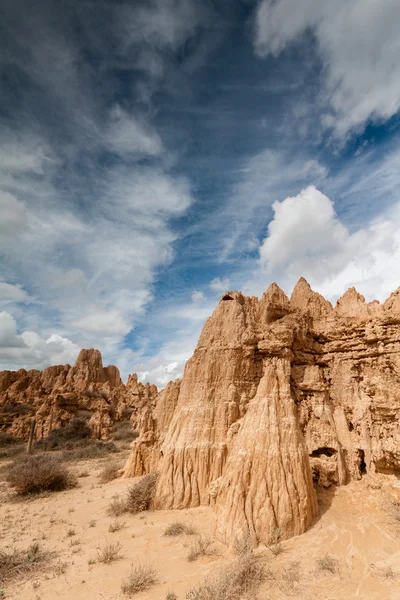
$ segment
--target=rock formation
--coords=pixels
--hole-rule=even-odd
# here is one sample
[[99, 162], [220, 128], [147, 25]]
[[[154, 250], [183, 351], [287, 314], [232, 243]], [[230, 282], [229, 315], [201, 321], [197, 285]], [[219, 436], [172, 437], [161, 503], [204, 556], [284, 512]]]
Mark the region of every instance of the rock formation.
[[[72, 417], [86, 416], [95, 438], [108, 439], [113, 421], [133, 416], [142, 411], [147, 404], [153, 403], [157, 393], [156, 387], [139, 383], [135, 375], [131, 376], [126, 386], [122, 383], [118, 369], [114, 366], [103, 367], [101, 353], [97, 350], [83, 350], [80, 353], [73, 368], [69, 365], [49, 367], [42, 372], [37, 370], [0, 371], [0, 430], [25, 439], [29, 435], [30, 422], [33, 416], [36, 422], [36, 438], [46, 437], [51, 429], [61, 427], [69, 422]], [[137, 423], [133, 419], [133, 427]]]
[[260, 300], [231, 291], [224, 295], [213, 314], [206, 322], [192, 358], [187, 362], [182, 380], [168, 386], [157, 398], [154, 406], [147, 405], [140, 418], [140, 436], [132, 445], [132, 454], [125, 467], [125, 476], [133, 476], [157, 470], [159, 474], [156, 505], [162, 508], [183, 508], [212, 503], [216, 514], [216, 529], [220, 538], [230, 541], [246, 532], [256, 541], [268, 542], [278, 527], [283, 538], [304, 532], [318, 512], [313, 482], [326, 487], [335, 484], [342, 485], [367, 473], [400, 471], [400, 289], [382, 305], [377, 302], [368, 303], [353, 287], [334, 306], [300, 279], [290, 299], [273, 283]]

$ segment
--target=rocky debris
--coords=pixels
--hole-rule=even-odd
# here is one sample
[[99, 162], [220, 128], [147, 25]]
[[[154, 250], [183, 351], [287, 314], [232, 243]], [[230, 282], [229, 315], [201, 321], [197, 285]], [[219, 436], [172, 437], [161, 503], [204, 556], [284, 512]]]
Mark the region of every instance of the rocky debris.
[[0, 430], [25, 439], [28, 437], [31, 419], [35, 418], [37, 439], [47, 437], [50, 430], [66, 425], [74, 417], [86, 417], [95, 437], [105, 440], [109, 437], [112, 425], [117, 420], [128, 418], [132, 414], [141, 413], [145, 408], [147, 403], [153, 407], [157, 391], [156, 387], [138, 382], [137, 377], [132, 375], [126, 387], [121, 380], [118, 368], [114, 366], [103, 367], [101, 353], [93, 349], [82, 349], [73, 367], [69, 365], [49, 367], [43, 371], [33, 370], [6, 371], [0, 372]]
[[295, 286], [290, 301], [275, 283], [271, 285], [261, 299], [245, 297], [239, 292], [227, 292], [205, 324], [195, 352], [186, 365], [184, 375], [176, 389], [171, 383], [139, 417], [140, 436], [132, 445], [132, 453], [125, 468], [125, 476], [133, 476], [157, 470], [159, 475], [155, 505], [162, 508], [181, 508], [212, 504], [215, 508], [217, 534], [227, 542], [247, 532], [253, 540], [268, 543], [277, 528], [283, 538], [304, 532], [318, 512], [313, 482], [325, 487], [345, 484], [366, 474], [400, 472], [400, 288], [382, 305], [377, 301], [369, 303], [353, 288], [347, 291], [334, 307], [302, 278]]

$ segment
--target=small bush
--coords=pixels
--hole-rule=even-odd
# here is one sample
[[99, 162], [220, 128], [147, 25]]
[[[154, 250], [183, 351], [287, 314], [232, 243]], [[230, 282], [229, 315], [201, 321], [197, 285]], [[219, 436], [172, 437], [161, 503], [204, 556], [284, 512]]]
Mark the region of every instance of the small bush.
[[281, 534], [280, 529], [276, 528], [272, 536], [269, 544], [268, 547], [275, 556], [279, 555], [282, 551], [281, 540], [280, 542]]
[[12, 445], [23, 444], [24, 440], [17, 438], [10, 434], [5, 432], [0, 432], [0, 448], [6, 447]]
[[199, 536], [193, 543], [187, 558], [188, 562], [193, 562], [199, 558], [200, 556], [204, 556], [210, 553], [209, 550], [212, 543], [211, 538], [204, 536]]
[[40, 493], [44, 491], [60, 491], [68, 489], [76, 485], [76, 480], [57, 456], [38, 455], [36, 456], [27, 456], [14, 462], [7, 470], [6, 481], [14, 488], [18, 494], [23, 495], [36, 493]]
[[96, 526], [96, 522], [95, 520], [91, 520], [89, 523], [89, 527], [92, 528]]
[[63, 449], [67, 442], [85, 439], [90, 439], [92, 432], [85, 419], [77, 417], [72, 419], [68, 424], [62, 427], [51, 430], [47, 438], [40, 439], [35, 444], [35, 448], [47, 451], [52, 450]]
[[63, 453], [62, 455], [64, 460], [69, 461], [91, 460], [103, 457], [113, 453], [117, 453], [118, 449], [113, 442], [105, 442], [94, 439], [85, 439], [83, 440], [79, 440], [73, 443], [69, 442], [65, 444]]
[[120, 553], [122, 549], [122, 545], [118, 542], [114, 543], [116, 544], [111, 543], [107, 543], [104, 548], [98, 551], [97, 558], [98, 561], [108, 564], [123, 557]]
[[168, 592], [165, 600], [178, 600], [178, 596], [173, 592]]
[[324, 556], [317, 561], [317, 565], [320, 570], [330, 571], [333, 575], [337, 572], [338, 568], [338, 561], [326, 553]]
[[121, 585], [121, 589], [124, 594], [128, 596], [132, 596], [137, 593], [148, 589], [158, 581], [157, 576], [157, 571], [152, 566], [146, 565], [139, 565], [133, 568]]
[[127, 440], [132, 441], [138, 437], [138, 432], [133, 430], [132, 426], [129, 420], [118, 421], [118, 422], [114, 423], [112, 430], [112, 439], [118, 441], [125, 441]]
[[193, 526], [185, 524], [181, 522], [175, 522], [168, 526], [164, 533], [164, 536], [171, 536], [173, 537], [185, 534], [192, 535], [196, 534], [196, 531]]
[[128, 512], [135, 514], [142, 511], [150, 509], [155, 494], [157, 481], [157, 474], [152, 473], [145, 475], [135, 484], [128, 490], [128, 495], [126, 501], [126, 508]]
[[67, 531], [67, 537], [71, 537], [76, 535], [76, 533], [75, 529], [71, 528]]
[[118, 519], [115, 519], [109, 526], [109, 532], [112, 533], [116, 532], [120, 530], [124, 527], [126, 523], [125, 522]]
[[49, 560], [50, 554], [42, 550], [39, 544], [33, 543], [26, 551], [15, 550], [8, 552], [0, 550], [0, 584], [23, 574], [37, 569]]
[[101, 483], [106, 483], [111, 481], [117, 478], [119, 469], [120, 469], [119, 465], [118, 465], [114, 463], [108, 463], [102, 470], [99, 476], [99, 479]]
[[107, 508], [107, 513], [111, 516], [113, 516], [118, 517], [127, 512], [126, 502], [117, 495], [113, 496]]
[[269, 573], [256, 557], [251, 552], [240, 556], [214, 579], [207, 579], [199, 587], [189, 590], [186, 595], [186, 600], [240, 600], [244, 597], [254, 598], [257, 588], [269, 577]]

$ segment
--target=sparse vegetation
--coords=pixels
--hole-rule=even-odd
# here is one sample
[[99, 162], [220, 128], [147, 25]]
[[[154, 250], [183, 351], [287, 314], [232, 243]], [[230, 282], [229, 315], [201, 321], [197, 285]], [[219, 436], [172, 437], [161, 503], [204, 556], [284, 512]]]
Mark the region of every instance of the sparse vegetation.
[[338, 561], [334, 558], [329, 555], [330, 554], [325, 554], [323, 557], [317, 560], [317, 565], [320, 570], [328, 571], [334, 574], [337, 572], [338, 568]]
[[141, 565], [139, 564], [131, 570], [121, 585], [121, 589], [124, 594], [128, 596], [132, 596], [139, 592], [144, 591], [148, 589], [157, 582], [157, 572], [151, 565]]
[[75, 529], [71, 528], [67, 531], [67, 537], [71, 537], [76, 535], [76, 533]]
[[59, 457], [46, 455], [36, 455], [31, 456], [26, 456], [22, 459], [16, 460], [7, 470], [6, 475], [6, 479], [11, 486], [15, 489], [18, 494], [23, 495], [39, 493], [46, 491], [60, 491], [74, 487], [76, 484], [76, 479], [68, 470]]
[[120, 469], [120, 466], [115, 463], [108, 463], [110, 464], [105, 465], [101, 472], [99, 476], [99, 479], [101, 483], [106, 483], [111, 481], [117, 478], [119, 469]]
[[203, 584], [188, 591], [186, 595], [186, 600], [239, 600], [244, 597], [254, 598], [257, 589], [269, 576], [267, 569], [252, 552], [248, 552], [237, 557], [238, 558], [213, 579], [206, 579]]
[[122, 529], [126, 524], [125, 522], [117, 518], [109, 525], [109, 532], [112, 533], [116, 532]]
[[107, 513], [112, 516], [118, 517], [127, 512], [126, 503], [120, 496], [116, 495], [114, 495], [111, 500], [107, 508]]
[[112, 439], [115, 441], [132, 441], [138, 437], [138, 432], [133, 430], [131, 424], [129, 420], [123, 420], [114, 423], [112, 430]]
[[144, 476], [128, 490], [128, 495], [126, 501], [126, 510], [131, 513], [135, 514], [144, 510], [148, 510], [151, 506], [155, 493], [157, 481], [157, 474], [153, 473]]
[[121, 551], [123, 546], [118, 542], [114, 543], [107, 543], [103, 548], [98, 551], [97, 558], [98, 562], [102, 562], [103, 563], [108, 564], [122, 558]]
[[204, 536], [200, 536], [193, 541], [189, 554], [188, 553], [187, 559], [189, 562], [193, 562], [199, 558], [199, 557], [204, 556], [210, 553], [210, 548], [212, 541], [210, 537]]
[[181, 522], [175, 522], [168, 526], [164, 533], [164, 536], [169, 536], [173, 537], [185, 534], [190, 535], [195, 535], [196, 531], [194, 527]]
[[89, 523], [89, 527], [92, 528], [96, 526], [96, 522], [95, 520], [91, 520]]
[[281, 533], [279, 528], [276, 528], [272, 534], [270, 542], [268, 546], [269, 550], [276, 556], [280, 554], [282, 552], [281, 537]]
[[14, 550], [10, 553], [0, 549], [0, 585], [11, 579], [40, 568], [49, 560], [50, 556], [48, 552], [42, 550], [38, 543], [33, 543], [26, 551]]
[[178, 600], [178, 596], [173, 592], [168, 592], [165, 600]]

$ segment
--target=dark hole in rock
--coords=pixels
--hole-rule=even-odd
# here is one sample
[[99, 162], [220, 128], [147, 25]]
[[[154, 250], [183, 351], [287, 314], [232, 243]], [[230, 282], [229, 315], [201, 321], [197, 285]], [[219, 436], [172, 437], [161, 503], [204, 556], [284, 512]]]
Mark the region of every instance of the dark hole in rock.
[[224, 301], [229, 300], [233, 300], [233, 297], [232, 297], [228, 294], [226, 295], [221, 299]]
[[354, 429], [354, 427], [351, 421], [350, 423], [349, 421], [348, 425], [349, 431], [353, 431]]
[[360, 474], [362, 475], [367, 473], [367, 466], [365, 462], [365, 454], [364, 450], [359, 449], [358, 452], [360, 460], [359, 468], [360, 470]]
[[330, 457], [334, 455], [337, 451], [333, 448], [327, 447], [323, 447], [313, 451], [310, 455], [312, 457], [317, 457], [323, 455]]

